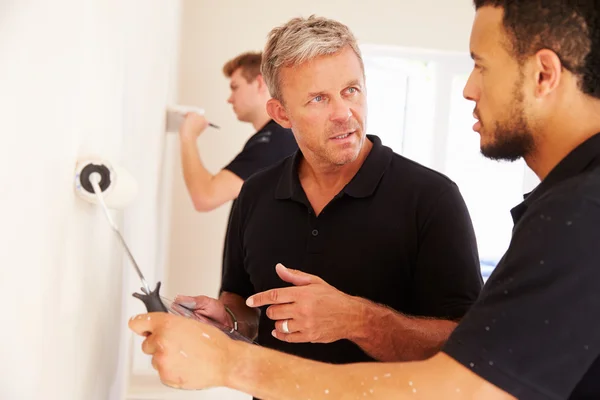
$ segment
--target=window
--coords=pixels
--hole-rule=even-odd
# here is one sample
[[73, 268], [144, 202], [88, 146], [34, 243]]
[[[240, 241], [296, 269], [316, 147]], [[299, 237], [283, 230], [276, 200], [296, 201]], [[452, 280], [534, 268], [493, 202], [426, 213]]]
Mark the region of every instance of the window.
[[477, 238], [483, 276], [486, 280], [508, 247], [513, 225], [510, 209], [523, 200], [522, 194], [537, 185], [537, 180], [522, 160], [513, 163], [497, 162], [486, 159], [479, 153], [479, 135], [472, 131], [474, 103], [463, 99], [462, 92], [472, 68], [472, 62], [468, 54], [411, 50], [378, 46], [363, 46], [369, 108], [368, 132], [378, 135], [384, 143], [396, 152], [444, 174], [457, 183], [470, 212]]
[[510, 209], [522, 201], [527, 167], [522, 159], [513, 163], [492, 161], [483, 157], [479, 151], [479, 135], [471, 129], [475, 121], [472, 115], [474, 104], [462, 98], [462, 92], [469, 75], [463, 74], [453, 78], [450, 100], [449, 130], [446, 151], [446, 163], [444, 172], [457, 183], [464, 197], [470, 212], [477, 238], [483, 276], [487, 278], [509, 246], [513, 224]]

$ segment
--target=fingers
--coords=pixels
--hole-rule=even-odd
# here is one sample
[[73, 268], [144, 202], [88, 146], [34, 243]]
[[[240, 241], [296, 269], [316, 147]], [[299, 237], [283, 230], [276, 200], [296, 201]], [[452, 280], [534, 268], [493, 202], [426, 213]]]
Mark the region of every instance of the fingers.
[[273, 305], [269, 307], [266, 311], [266, 315], [272, 320], [279, 320], [290, 319], [294, 317], [295, 305], [289, 304], [282, 304], [280, 305]]
[[286, 268], [284, 265], [280, 263], [276, 265], [276, 271], [278, 275], [282, 280], [286, 282], [291, 283], [296, 286], [304, 286], [308, 285], [312, 283], [318, 283], [322, 282], [321, 278], [314, 275], [308, 274], [301, 271]]
[[209, 307], [212, 303], [216, 301], [215, 299], [205, 296], [187, 296], [179, 295], [175, 297], [175, 302], [187, 308], [194, 309], [192, 310], [203, 309]]
[[152, 358], [151, 364], [154, 369], [158, 372], [161, 382], [166, 385], [173, 388], [179, 389], [183, 388], [182, 381], [169, 365], [168, 361], [168, 357], [161, 353], [156, 353]]
[[208, 125], [208, 122], [205, 116], [195, 113], [190, 113], [187, 118], [191, 118], [196, 129], [199, 129], [200, 131], [204, 131]]
[[180, 128], [180, 135], [188, 139], [195, 139], [205, 130], [208, 125], [208, 122], [204, 116], [193, 112], [188, 112], [190, 113], [185, 114], [185, 119]]
[[141, 336], [147, 336], [154, 332], [154, 330], [164, 322], [164, 316], [168, 315], [165, 313], [150, 313], [148, 314], [142, 314], [137, 316], [130, 319], [128, 324], [129, 328], [137, 334]]
[[259, 293], [254, 295], [250, 297], [246, 300], [246, 305], [249, 307], [260, 307], [265, 305], [276, 304], [280, 304], [293, 303], [296, 298], [296, 288], [290, 287], [292, 288], [282, 288], [274, 289]]
[[[294, 288], [283, 288], [279, 289], [275, 289], [263, 292], [252, 296], [247, 299], [246, 304], [249, 307], [259, 307], [271, 304], [279, 304], [292, 303], [296, 300], [294, 294], [298, 293], [292, 289]], [[297, 270], [289, 269], [279, 263], [276, 266], [276, 271], [279, 277], [284, 281], [292, 284], [296, 286], [306, 286], [310, 284], [321, 283], [325, 283], [320, 277], [302, 272]]]
[[165, 385], [171, 388], [176, 389], [182, 389], [184, 388], [180, 385], [174, 382], [170, 382], [163, 379], [161, 374], [161, 382]]
[[300, 332], [296, 332], [288, 334], [282, 333], [276, 330], [272, 330], [272, 335], [278, 340], [290, 343], [305, 343], [309, 342], [305, 336], [305, 335]]
[[275, 325], [275, 329], [278, 333], [287, 334], [295, 333], [300, 331], [300, 326], [299, 326], [297, 321], [292, 319], [284, 319], [286, 320], [282, 320], [276, 321]]
[[201, 321], [217, 322], [222, 325], [229, 326], [230, 318], [225, 309], [223, 302], [210, 297], [202, 296], [198, 296], [194, 298], [195, 300], [195, 307], [191, 309], [195, 318]]
[[187, 307], [185, 307], [175, 302], [170, 306], [169, 311], [177, 315], [178, 315], [186, 317], [191, 317], [195, 315], [195, 314], [194, 310]]
[[198, 121], [202, 121], [206, 119], [204, 115], [192, 111], [185, 114], [185, 118], [193, 119]]
[[158, 359], [156, 357], [152, 357], [151, 364], [154, 370], [159, 371], [160, 365], [159, 367]]
[[160, 344], [158, 336], [154, 334], [149, 336], [143, 341], [141, 348], [142, 346], [142, 351], [146, 354], [150, 355], [154, 355], [157, 351], [161, 351], [165, 348]]
[[196, 302], [195, 297], [182, 295], [177, 295], [174, 300], [174, 302], [184, 307], [191, 309], [195, 309], [196, 307]]

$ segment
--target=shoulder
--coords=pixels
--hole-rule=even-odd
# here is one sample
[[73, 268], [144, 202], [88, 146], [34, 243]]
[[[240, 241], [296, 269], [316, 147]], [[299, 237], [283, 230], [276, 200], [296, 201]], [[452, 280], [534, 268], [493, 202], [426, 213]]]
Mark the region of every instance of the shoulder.
[[245, 181], [239, 196], [239, 198], [251, 196], [254, 196], [259, 193], [274, 192], [283, 174], [290, 168], [289, 164], [293, 162], [294, 153], [278, 161], [272, 165], [254, 174]]
[[392, 159], [385, 180], [389, 188], [395, 193], [399, 193], [414, 199], [421, 206], [433, 205], [439, 200], [443, 198], [462, 198], [458, 187], [455, 182], [446, 175], [396, 153], [392, 152]]
[[546, 216], [552, 218], [552, 215], [563, 216], [570, 216], [579, 217], [585, 214], [586, 218], [595, 220], [600, 218], [600, 169], [595, 169], [566, 180], [558, 184], [532, 203], [529, 207], [526, 216], [530, 219], [535, 213], [535, 219], [544, 212], [548, 213]]
[[560, 183], [550, 190], [540, 199], [542, 202], [547, 201], [553, 201], [556, 199], [560, 199], [563, 201], [570, 201], [584, 199], [591, 201], [600, 201], [600, 168], [596, 168], [577, 175]]
[[280, 146], [285, 146], [297, 149], [297, 143], [291, 129], [285, 128], [274, 122], [267, 125], [268, 131], [272, 142]]
[[297, 144], [291, 130], [282, 127], [275, 122], [271, 122], [248, 139], [242, 151], [243, 152], [251, 152], [258, 151], [262, 152], [266, 149], [271, 149], [266, 153], [279, 153], [286, 155], [298, 148]]
[[507, 252], [507, 258], [521, 263], [522, 258], [541, 257], [552, 257], [557, 260], [562, 260], [564, 265], [575, 265], [583, 266], [590, 260], [597, 264], [597, 250], [600, 245], [600, 237], [597, 233], [600, 222], [600, 182], [596, 176], [586, 174], [562, 182], [529, 204], [525, 202], [527, 208], [515, 226], [513, 233], [513, 244]]
[[258, 131], [250, 138], [248, 142], [261, 140], [266, 142], [272, 140], [286, 140], [290, 138], [293, 139], [293, 134], [291, 130], [283, 127], [273, 121], [271, 121]]
[[448, 187], [455, 186], [455, 184], [449, 177], [442, 173], [396, 153], [394, 153], [392, 160], [392, 173], [399, 175], [407, 175], [413, 183], [425, 186], [433, 185], [434, 186]]

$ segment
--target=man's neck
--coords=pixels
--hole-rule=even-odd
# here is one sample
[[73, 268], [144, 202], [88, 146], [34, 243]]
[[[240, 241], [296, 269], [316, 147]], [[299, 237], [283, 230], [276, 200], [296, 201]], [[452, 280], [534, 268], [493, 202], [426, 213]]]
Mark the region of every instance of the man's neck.
[[309, 188], [315, 191], [325, 194], [332, 193], [336, 194], [352, 180], [363, 164], [371, 150], [373, 146], [372, 142], [367, 138], [356, 160], [350, 163], [340, 166], [333, 165], [320, 161], [303, 159], [299, 167], [299, 178], [305, 189]]
[[255, 130], [257, 131], [263, 128], [271, 119], [266, 110], [266, 106], [262, 109], [257, 111], [255, 116], [253, 117], [251, 122]]
[[536, 174], [540, 180], [544, 180], [553, 169], [570, 153], [580, 145], [596, 134], [600, 132], [600, 101], [592, 103], [588, 101], [582, 104], [574, 104], [564, 113], [557, 115], [542, 129], [542, 133], [538, 136], [533, 154], [525, 157], [526, 163]]

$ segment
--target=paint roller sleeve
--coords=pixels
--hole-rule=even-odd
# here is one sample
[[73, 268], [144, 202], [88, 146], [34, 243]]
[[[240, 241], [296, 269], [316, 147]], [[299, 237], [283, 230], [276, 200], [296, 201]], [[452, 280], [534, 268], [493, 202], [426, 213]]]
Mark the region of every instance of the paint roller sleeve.
[[76, 166], [75, 177], [75, 191], [81, 198], [91, 203], [96, 204], [97, 200], [92, 186], [90, 182], [90, 175], [97, 172], [100, 176], [100, 180], [99, 184], [106, 206], [112, 209], [122, 209], [131, 203], [137, 194], [138, 188], [136, 181], [128, 171], [111, 163], [110, 161], [98, 158], [86, 158], [78, 161]]

